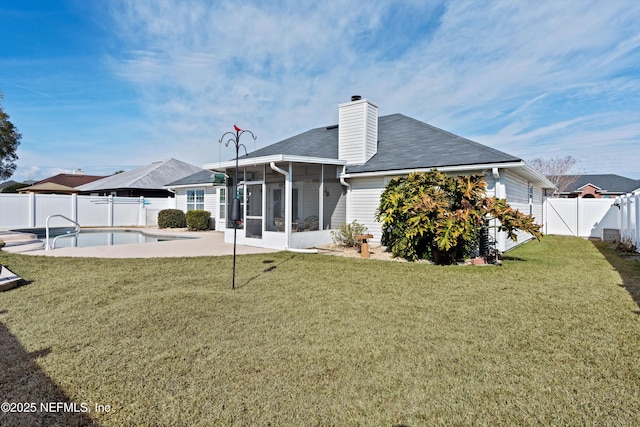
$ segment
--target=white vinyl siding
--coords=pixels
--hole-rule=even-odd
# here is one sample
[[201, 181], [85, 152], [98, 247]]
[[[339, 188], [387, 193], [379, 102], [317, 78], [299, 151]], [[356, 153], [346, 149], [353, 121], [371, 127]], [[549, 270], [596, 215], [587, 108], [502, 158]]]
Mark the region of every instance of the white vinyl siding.
[[[510, 172], [502, 170], [501, 173], [501, 179], [505, 186], [507, 201], [512, 208], [516, 209], [524, 214], [532, 214], [536, 219], [536, 223], [542, 223], [543, 202], [542, 193], [542, 189], [534, 187], [528, 182], [522, 178]], [[518, 239], [517, 243], [505, 237], [505, 251], [513, 248], [533, 238], [530, 234], [517, 232]], [[531, 206], [530, 203], [530, 187], [531, 189]]]
[[197, 209], [202, 209], [211, 212], [212, 217], [216, 217], [218, 204], [216, 188], [212, 186], [208, 186], [206, 187], [198, 187], [177, 189], [175, 194], [176, 204], [176, 209], [186, 211], [194, 209], [193, 204], [188, 203], [188, 191], [204, 191], [204, 201], [197, 204]]
[[[379, 204], [381, 195], [386, 185], [394, 177], [372, 177], [368, 178], [353, 178], [348, 181], [351, 185], [350, 206], [350, 217], [346, 220], [350, 222], [355, 220], [359, 223], [365, 225], [374, 236], [373, 240], [379, 242], [382, 234], [381, 225], [375, 221], [375, 212]], [[505, 187], [507, 202], [514, 208], [525, 214], [529, 214], [529, 183], [525, 180], [514, 174], [507, 171], [500, 170], [500, 181]], [[532, 187], [532, 201], [531, 210], [538, 223], [542, 223], [543, 201], [543, 191], [538, 187]], [[507, 238], [505, 233], [501, 238], [504, 243], [504, 250], [508, 250], [531, 239], [530, 234], [521, 233], [516, 243]], [[484, 176], [487, 183], [487, 196], [492, 197], [495, 193], [496, 181], [492, 174], [486, 172]], [[462, 175], [482, 174], [480, 170], [458, 173]]]
[[339, 159], [346, 160], [348, 164], [365, 164], [377, 151], [378, 127], [378, 121], [377, 106], [368, 100], [359, 100], [339, 105]]
[[374, 241], [380, 242], [382, 234], [381, 224], [375, 221], [375, 212], [380, 202], [380, 198], [385, 186], [385, 177], [374, 177], [372, 178], [356, 178], [350, 180], [351, 187], [350, 216], [347, 220], [347, 222], [357, 221], [359, 223], [366, 226], [370, 233], [374, 235]]

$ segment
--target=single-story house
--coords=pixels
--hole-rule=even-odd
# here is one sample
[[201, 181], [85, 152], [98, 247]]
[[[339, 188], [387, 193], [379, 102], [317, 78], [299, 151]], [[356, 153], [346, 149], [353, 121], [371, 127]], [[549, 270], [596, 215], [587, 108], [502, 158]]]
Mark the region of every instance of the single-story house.
[[566, 175], [567, 180], [571, 183], [565, 190], [559, 193], [558, 197], [571, 198], [613, 198], [640, 190], [640, 180], [636, 180], [613, 174], [586, 174], [584, 175]]
[[[375, 212], [384, 188], [392, 178], [435, 168], [451, 174], [483, 174], [488, 184], [488, 193], [508, 200], [512, 207], [535, 216], [541, 224], [544, 191], [555, 187], [548, 179], [530, 167], [521, 159], [400, 114], [378, 117], [378, 106], [371, 101], [355, 96], [351, 101], [338, 105], [338, 124], [313, 129], [239, 157], [237, 197], [241, 200], [242, 220], [237, 233], [237, 241], [242, 244], [278, 249], [311, 247], [332, 242], [331, 231], [339, 228], [342, 223], [356, 221], [366, 226], [377, 242], [381, 239], [381, 225], [375, 221]], [[214, 185], [212, 176], [200, 175], [202, 186], [185, 184], [180, 191], [199, 191], [205, 200], [203, 204], [214, 214], [217, 228], [225, 230], [225, 241], [233, 242], [234, 227], [229, 218], [230, 200], [233, 194], [236, 159], [229, 161], [205, 164], [204, 169], [225, 174], [226, 183]], [[498, 232], [496, 236], [498, 248], [503, 251], [513, 247], [513, 243]], [[208, 205], [205, 195], [214, 199]]]
[[23, 194], [27, 193], [48, 194], [77, 194], [79, 191], [77, 187], [105, 178], [104, 176], [86, 175], [82, 170], [78, 169], [71, 174], [63, 173], [49, 177], [37, 182], [32, 185], [21, 188], [18, 191]]
[[29, 186], [21, 188], [17, 191], [21, 194], [27, 194], [31, 193], [40, 194], [77, 194], [78, 190], [75, 188], [52, 182], [46, 182], [44, 183], [39, 183]]
[[166, 188], [165, 184], [193, 174], [203, 170], [199, 167], [171, 158], [166, 160], [152, 163], [141, 167], [106, 177], [78, 187], [80, 194], [98, 196], [139, 197], [173, 197], [173, 193]]
[[215, 176], [210, 170], [201, 169], [200, 171], [188, 176], [169, 183], [164, 187], [175, 193], [175, 204], [176, 208], [187, 212], [191, 210], [206, 210], [212, 213], [212, 225], [219, 230], [223, 230], [225, 226], [226, 210], [225, 196], [226, 188], [223, 181], [220, 185], [214, 185]]

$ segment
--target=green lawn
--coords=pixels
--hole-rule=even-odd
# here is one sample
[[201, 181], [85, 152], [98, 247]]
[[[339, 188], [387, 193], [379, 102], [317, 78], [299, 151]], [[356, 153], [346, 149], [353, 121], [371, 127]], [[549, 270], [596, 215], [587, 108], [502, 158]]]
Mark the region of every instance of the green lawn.
[[[0, 413], [0, 425], [72, 424], [129, 425], [387, 426], [398, 425], [638, 425], [640, 421], [640, 319], [636, 292], [640, 278], [640, 261], [624, 260], [603, 245], [579, 239], [549, 236], [509, 252], [502, 267], [446, 267], [301, 254], [281, 253], [239, 257], [235, 291], [231, 290], [231, 257], [125, 260], [32, 257], [0, 253], [0, 260], [31, 283], [0, 295], [0, 402], [74, 402], [89, 413]], [[95, 404], [111, 407], [95, 412]]]

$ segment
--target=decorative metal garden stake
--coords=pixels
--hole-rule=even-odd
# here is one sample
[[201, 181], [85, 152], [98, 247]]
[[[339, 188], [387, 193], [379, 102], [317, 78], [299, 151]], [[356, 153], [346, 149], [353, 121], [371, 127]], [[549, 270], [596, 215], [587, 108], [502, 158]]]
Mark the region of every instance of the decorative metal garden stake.
[[222, 143], [224, 139], [228, 137], [225, 143], [225, 147], [229, 147], [229, 143], [234, 143], [236, 150], [235, 175], [233, 183], [233, 193], [235, 196], [232, 200], [230, 220], [234, 223], [233, 267], [232, 280], [232, 289], [235, 289], [236, 254], [237, 229], [239, 221], [242, 219], [241, 206], [241, 202], [238, 196], [238, 170], [239, 148], [243, 147], [245, 151], [245, 156], [247, 153], [246, 145], [240, 144], [240, 137], [244, 132], [249, 133], [254, 140], [258, 139], [250, 130], [243, 130], [234, 124], [234, 128], [235, 132], [227, 132], [223, 134], [218, 143]]

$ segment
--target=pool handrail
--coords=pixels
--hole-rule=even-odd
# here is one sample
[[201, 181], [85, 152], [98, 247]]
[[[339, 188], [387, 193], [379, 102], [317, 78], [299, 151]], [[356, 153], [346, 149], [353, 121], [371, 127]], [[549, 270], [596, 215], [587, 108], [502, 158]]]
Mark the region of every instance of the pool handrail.
[[[45, 250], [55, 249], [55, 241], [60, 237], [65, 237], [71, 235], [75, 235], [77, 236], [80, 232], [80, 225], [75, 221], [63, 215], [59, 214], [55, 214], [47, 217], [46, 222], [46, 239]], [[60, 217], [69, 221], [75, 224], [75, 232], [68, 232], [67, 234], [61, 235], [54, 237], [51, 245], [49, 245], [49, 220], [54, 217]]]

